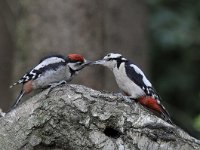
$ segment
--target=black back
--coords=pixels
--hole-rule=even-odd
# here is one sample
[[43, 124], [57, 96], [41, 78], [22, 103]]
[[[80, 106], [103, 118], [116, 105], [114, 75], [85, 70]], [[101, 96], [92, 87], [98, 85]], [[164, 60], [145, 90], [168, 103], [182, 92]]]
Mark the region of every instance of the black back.
[[143, 76], [141, 74], [137, 73], [133, 67], [130, 67], [131, 64], [134, 64], [129, 61], [126, 61], [125, 64], [125, 68], [127, 76], [136, 84], [142, 88], [144, 88], [142, 87], [146, 88], [146, 86], [144, 82], [143, 81]]

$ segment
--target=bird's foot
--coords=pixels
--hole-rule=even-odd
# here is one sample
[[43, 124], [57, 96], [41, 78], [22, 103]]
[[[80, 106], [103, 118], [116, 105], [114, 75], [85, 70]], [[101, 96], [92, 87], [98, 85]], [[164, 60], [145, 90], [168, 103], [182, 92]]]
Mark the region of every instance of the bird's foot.
[[54, 88], [58, 86], [63, 85], [67, 83], [65, 80], [64, 80], [54, 83], [48, 85], [50, 86], [46, 94], [46, 96], [47, 98], [49, 94], [53, 89]]
[[131, 103], [133, 101], [131, 96], [122, 96], [123, 100], [126, 102]]
[[121, 93], [114, 93], [113, 95], [120, 97], [120, 99], [122, 99], [124, 101], [129, 103], [133, 101], [131, 100], [133, 100], [131, 96], [125, 96]]

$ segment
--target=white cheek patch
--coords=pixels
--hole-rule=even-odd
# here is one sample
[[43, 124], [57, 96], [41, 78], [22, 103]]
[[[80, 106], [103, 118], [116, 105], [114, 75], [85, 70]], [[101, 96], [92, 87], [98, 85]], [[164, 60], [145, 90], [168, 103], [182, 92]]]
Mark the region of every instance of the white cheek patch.
[[146, 85], [151, 87], [152, 85], [149, 81], [141, 70], [142, 69], [139, 69], [136, 65], [132, 64], [130, 66], [134, 68], [134, 69], [137, 73], [142, 75], [143, 78], [142, 79], [145, 84]]
[[68, 63], [68, 66], [73, 69], [75, 69], [75, 63]]
[[[82, 65], [77, 63], [68, 63], [67, 65], [72, 69], [77, 71], [78, 70], [82, 67]], [[75, 73], [76, 73], [76, 72], [75, 71]]]
[[116, 65], [117, 64], [116, 61], [115, 61], [111, 60], [113, 61], [108, 61], [102, 64], [102, 65], [107, 67], [112, 70]]

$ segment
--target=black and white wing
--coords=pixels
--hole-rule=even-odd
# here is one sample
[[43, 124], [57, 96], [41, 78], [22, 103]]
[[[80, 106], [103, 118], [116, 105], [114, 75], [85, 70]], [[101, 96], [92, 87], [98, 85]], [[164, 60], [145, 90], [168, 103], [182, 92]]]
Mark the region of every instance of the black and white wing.
[[55, 70], [61, 65], [66, 65], [66, 59], [61, 55], [54, 55], [46, 57], [42, 59], [41, 59], [39, 64], [28, 72], [19, 80], [9, 87], [11, 88], [16, 85], [19, 84], [23, 84], [31, 80], [34, 80], [38, 78], [45, 72], [49, 70]]
[[[127, 76], [137, 85], [143, 90], [146, 95], [144, 98], [142, 95], [139, 99], [141, 100], [140, 103], [145, 106], [154, 110], [158, 111], [161, 115], [162, 118], [168, 122], [172, 124], [172, 122], [169, 114], [165, 108], [160, 102], [161, 98], [160, 97], [152, 86], [152, 85], [141, 70], [137, 66], [133, 64], [128, 61], [127, 61], [125, 65], [126, 71]], [[147, 96], [151, 97], [152, 98], [145, 97]], [[141, 102], [143, 101], [144, 103]]]
[[146, 77], [140, 68], [139, 68], [135, 65], [129, 61], [125, 62], [125, 68], [127, 76], [136, 84], [142, 89], [144, 90], [144, 88], [148, 87], [152, 87], [152, 85]]
[[129, 61], [128, 60], [125, 64], [126, 72], [127, 76], [137, 85], [144, 91], [146, 95], [156, 97], [154, 98], [159, 99], [159, 97], [157, 93], [150, 82], [146, 77], [140, 68], [135, 65]]

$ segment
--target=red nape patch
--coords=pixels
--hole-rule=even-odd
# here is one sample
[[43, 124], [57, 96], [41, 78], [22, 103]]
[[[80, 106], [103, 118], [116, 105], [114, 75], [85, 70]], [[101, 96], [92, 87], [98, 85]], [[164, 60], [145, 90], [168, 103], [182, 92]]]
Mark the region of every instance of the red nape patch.
[[162, 112], [162, 108], [161, 107], [157, 102], [157, 100], [152, 97], [148, 96], [144, 96], [140, 98], [139, 99], [139, 103], [144, 106], [151, 109], [159, 112], [160, 114]]
[[84, 62], [84, 57], [82, 55], [78, 54], [69, 54], [68, 57], [70, 59], [76, 61]]

